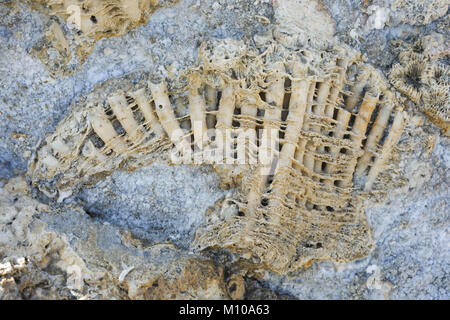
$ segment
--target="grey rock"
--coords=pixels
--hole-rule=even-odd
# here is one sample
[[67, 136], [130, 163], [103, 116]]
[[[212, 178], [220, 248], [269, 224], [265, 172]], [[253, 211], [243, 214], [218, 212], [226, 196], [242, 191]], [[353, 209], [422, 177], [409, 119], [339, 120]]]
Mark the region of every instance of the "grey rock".
[[[212, 38], [252, 39], [255, 34], [264, 33], [268, 26], [255, 16], [265, 16], [274, 24], [274, 9], [271, 1], [243, 1], [183, 0], [173, 6], [157, 10], [145, 24], [121, 37], [104, 38], [96, 43], [93, 51], [84, 63], [72, 61], [73, 75], [54, 78], [37, 58], [30, 54], [30, 50], [43, 36], [45, 26], [51, 18], [32, 9], [22, 1], [0, 1], [0, 187], [10, 177], [23, 174], [37, 145], [71, 110], [71, 106], [106, 80], [136, 73], [168, 72], [161, 65], [172, 65], [175, 72], [195, 62], [197, 49], [202, 40]], [[382, 201], [368, 200], [366, 211], [372, 229], [376, 247], [370, 256], [350, 263], [318, 262], [288, 278], [266, 272], [261, 283], [279, 294], [304, 299], [450, 299], [449, 198], [449, 179], [450, 151], [448, 138], [444, 137], [411, 105], [405, 105], [408, 113], [421, 119], [418, 136], [405, 139], [414, 143], [411, 151], [401, 151], [399, 169], [408, 181], [405, 186], [397, 190], [388, 190], [388, 194]], [[209, 167], [170, 166], [156, 163], [133, 172], [117, 171], [94, 186], [66, 200], [63, 205], [69, 206], [78, 201], [91, 217], [66, 214], [45, 219], [51, 228], [78, 243], [82, 243], [85, 235], [82, 224], [94, 224], [111, 231], [98, 233], [97, 247], [110, 253], [120, 246], [118, 238], [119, 230], [125, 230], [149, 245], [169, 241], [187, 252], [197, 226], [201, 224], [206, 210], [226, 194], [218, 186], [218, 178]], [[426, 25], [411, 25], [389, 18], [376, 28], [366, 26], [371, 14], [364, 0], [322, 0], [336, 24], [336, 38], [361, 51], [371, 63], [386, 73], [397, 58], [397, 53], [391, 45], [391, 40], [403, 40], [411, 43], [419, 38], [434, 32], [449, 38], [449, 18], [448, 13]], [[381, 8], [390, 8], [393, 0], [374, 0], [370, 4]], [[432, 147], [427, 149], [427, 140], [431, 137], [437, 139]], [[137, 249], [128, 249], [138, 256], [142, 253]]]

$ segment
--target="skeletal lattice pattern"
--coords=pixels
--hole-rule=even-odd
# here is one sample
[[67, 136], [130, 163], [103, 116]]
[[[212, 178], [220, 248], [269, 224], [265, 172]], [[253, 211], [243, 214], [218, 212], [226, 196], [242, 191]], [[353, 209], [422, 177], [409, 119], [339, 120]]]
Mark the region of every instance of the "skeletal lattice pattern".
[[193, 246], [200, 249], [215, 247], [227, 248], [254, 260], [279, 273], [287, 273], [309, 265], [312, 261], [327, 259], [345, 261], [365, 256], [373, 247], [370, 232], [360, 201], [361, 191], [373, 188], [401, 134], [404, 122], [403, 112], [397, 107], [385, 80], [376, 70], [362, 62], [358, 54], [345, 47], [337, 46], [323, 50], [301, 47], [295, 48], [284, 46], [272, 41], [258, 47], [249, 47], [238, 40], [207, 41], [200, 48], [198, 65], [188, 70], [176, 85], [154, 75], [141, 87], [109, 95], [103, 102], [91, 101], [85, 106], [77, 109], [63, 121], [38, 151], [29, 171], [33, 184], [50, 196], [61, 196], [82, 183], [118, 168], [133, 169], [170, 152], [170, 161], [212, 165], [221, 177], [223, 188], [236, 187], [233, 197], [223, 200], [197, 231]]

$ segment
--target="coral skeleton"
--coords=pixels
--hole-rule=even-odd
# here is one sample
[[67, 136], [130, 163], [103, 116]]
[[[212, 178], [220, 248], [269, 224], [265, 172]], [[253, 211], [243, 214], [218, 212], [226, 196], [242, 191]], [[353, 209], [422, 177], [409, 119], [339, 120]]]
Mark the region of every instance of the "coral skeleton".
[[440, 62], [432, 61], [424, 54], [420, 39], [408, 50], [400, 52], [399, 57], [400, 63], [394, 65], [389, 74], [390, 81], [395, 88], [400, 92], [404, 94], [419, 107], [435, 125], [442, 129], [445, 135], [449, 136], [450, 121], [450, 108], [449, 104], [450, 76], [448, 65]]
[[404, 94], [410, 98], [414, 103], [419, 103], [421, 96], [420, 88], [421, 82], [421, 78], [426, 66], [426, 64], [421, 60], [417, 60], [415, 59], [403, 65], [401, 64], [397, 64], [393, 66], [389, 74], [390, 79], [393, 86], [400, 92]]
[[426, 114], [431, 121], [443, 130], [448, 137], [450, 134], [450, 114], [449, 85], [432, 85], [429, 90], [424, 90], [423, 95], [423, 99], [424, 105], [421, 110]]
[[34, 8], [50, 16], [51, 25], [46, 27], [45, 36], [34, 45], [30, 53], [38, 57], [53, 77], [66, 76], [75, 72], [78, 64], [83, 64], [92, 51], [96, 41], [106, 37], [121, 36], [147, 22], [150, 16], [159, 8], [172, 5], [176, 0], [25, 0]]
[[125, 34], [128, 30], [133, 29], [145, 22], [153, 11], [161, 4], [159, 0], [56, 0], [31, 0], [31, 3], [36, 5], [36, 7], [51, 15], [57, 15], [78, 28], [84, 35], [96, 40], [106, 37]]
[[[157, 157], [170, 153], [172, 163], [209, 164], [216, 170], [226, 188], [236, 187], [233, 197], [218, 203], [216, 209], [197, 230], [193, 246], [200, 250], [212, 247], [226, 248], [259, 262], [271, 270], [285, 275], [318, 260], [348, 261], [367, 255], [373, 248], [370, 230], [360, 200], [364, 190], [373, 189], [403, 131], [404, 116], [385, 80], [378, 71], [362, 62], [359, 54], [346, 47], [336, 46], [324, 50], [302, 47], [297, 49], [272, 41], [263, 46], [249, 46], [238, 40], [207, 40], [199, 49], [199, 64], [187, 70], [181, 79], [170, 81], [153, 74], [145, 84], [128, 91], [118, 91], [102, 101], [94, 100], [74, 110], [44, 142], [30, 166], [29, 173], [33, 184], [48, 195], [53, 197], [65, 190], [93, 183], [95, 178], [119, 168], [130, 170], [150, 163]], [[237, 209], [232, 214], [220, 208], [231, 204]], [[183, 115], [178, 110], [180, 105], [188, 111]]]

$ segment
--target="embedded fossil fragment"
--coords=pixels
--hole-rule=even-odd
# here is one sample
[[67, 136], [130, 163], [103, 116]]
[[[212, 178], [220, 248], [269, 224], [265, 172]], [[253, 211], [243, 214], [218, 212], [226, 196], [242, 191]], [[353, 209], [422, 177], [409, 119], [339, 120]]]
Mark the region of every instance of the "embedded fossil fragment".
[[433, 123], [442, 129], [446, 135], [450, 135], [450, 103], [449, 99], [450, 83], [450, 74], [448, 66], [438, 63], [429, 63], [424, 71], [422, 77], [423, 87], [421, 88], [423, 105], [421, 109]]
[[438, 85], [445, 86], [450, 84], [450, 72], [448, 66], [438, 63], [428, 63], [424, 71], [421, 78], [423, 83], [429, 86]]
[[[154, 77], [132, 90], [110, 94], [105, 101], [89, 101], [87, 106], [77, 109], [59, 125], [55, 133], [46, 139], [29, 171], [33, 183], [50, 196], [65, 194], [66, 190], [86, 182], [93, 176], [119, 168], [132, 169], [150, 162], [171, 148], [171, 162], [178, 163], [211, 164], [222, 178], [225, 187], [238, 186], [234, 197], [226, 200], [197, 232], [195, 243], [196, 248], [221, 247], [237, 251], [246, 257], [252, 257], [273, 271], [286, 273], [308, 265], [315, 260], [328, 259], [346, 261], [367, 255], [373, 246], [369, 230], [359, 198], [359, 191], [373, 187], [401, 133], [404, 121], [403, 112], [397, 107], [385, 80], [376, 70], [362, 62], [358, 54], [345, 47], [331, 47], [324, 51], [305, 47], [295, 50], [275, 42], [259, 47], [247, 47], [240, 41], [224, 40], [205, 42], [199, 50], [200, 64], [187, 70], [184, 85], [168, 83], [162, 78]], [[188, 114], [179, 113], [184, 106]]]
[[[234, 200], [225, 200], [197, 233], [195, 244], [201, 247], [227, 247], [266, 265], [269, 269], [281, 273], [286, 273], [308, 265], [315, 260], [327, 259], [346, 261], [366, 255], [371, 249], [370, 231], [354, 189], [354, 182], [362, 180], [363, 188], [370, 190], [401, 134], [404, 121], [403, 112], [396, 110], [392, 93], [388, 90], [386, 82], [378, 72], [358, 60], [358, 56], [340, 48], [325, 52], [303, 51], [300, 56], [291, 55], [287, 60], [284, 52], [279, 47], [267, 52], [261, 62], [264, 66], [263, 78], [245, 86], [244, 96], [237, 96], [235, 100], [234, 127], [254, 128], [262, 127], [262, 132], [256, 132], [256, 148], [260, 162], [243, 173], [241, 186]], [[235, 151], [247, 150], [251, 159], [252, 141], [240, 149], [238, 138]], [[237, 206], [233, 213], [224, 207]], [[272, 129], [278, 134], [267, 139]], [[267, 146], [267, 140], [275, 142], [272, 146]], [[268, 148], [274, 151], [266, 157]], [[235, 155], [237, 164], [240, 155]], [[247, 133], [248, 138], [255, 136]]]
[[397, 90], [410, 98], [428, 117], [433, 123], [442, 129], [445, 135], [450, 134], [449, 131], [450, 108], [448, 99], [450, 87], [450, 74], [448, 65], [434, 61], [430, 61], [429, 57], [424, 54], [420, 40], [413, 44], [411, 49], [404, 51], [399, 54], [400, 63], [393, 66], [389, 74], [390, 81]]
[[120, 36], [146, 22], [156, 9], [173, 4], [176, 0], [28, 0], [27, 2], [34, 8], [52, 16], [51, 19], [57, 20], [56, 16], [65, 20], [69, 31], [63, 33], [60, 28], [56, 31], [55, 22], [40, 42], [33, 48], [32, 53], [40, 59], [53, 76], [58, 75], [70, 75], [73, 71], [67, 65], [71, 58], [77, 58], [81, 65], [92, 51], [96, 41], [105, 37]]
[[[130, 92], [118, 92], [110, 96], [105, 102], [90, 102], [67, 117], [59, 126], [56, 133], [46, 139], [46, 143], [38, 152], [38, 161], [31, 164], [30, 169], [32, 180], [41, 182], [58, 177], [56, 187], [59, 191], [60, 199], [62, 194], [67, 194], [72, 187], [82, 181], [86, 181], [96, 174], [110, 172], [127, 162], [127, 168], [132, 169], [143, 165], [147, 162], [151, 162], [152, 152], [161, 148], [169, 148], [168, 142], [164, 135], [160, 123], [156, 121], [156, 115], [143, 89]], [[46, 195], [51, 197], [56, 195], [56, 190], [40, 184], [40, 188]]]
[[245, 284], [244, 280], [241, 275], [233, 274], [227, 280], [226, 286], [227, 292], [231, 299], [236, 300], [241, 300], [244, 298], [245, 290]]
[[167, 1], [153, 0], [108, 0], [104, 1], [100, 0], [58, 0], [54, 1], [46, 0], [30, 0], [36, 4], [36, 7], [51, 15], [58, 15], [70, 23], [74, 24], [84, 35], [97, 40], [106, 37], [125, 34], [128, 30], [136, 28], [139, 25], [146, 22], [148, 18], [158, 6], [164, 5]]
[[45, 36], [32, 48], [30, 53], [36, 56], [40, 60], [41, 60], [52, 75], [71, 73], [70, 72], [67, 67], [67, 65], [71, 59], [70, 45], [63, 32], [60, 25], [55, 21], [51, 21], [50, 25], [45, 33]]
[[391, 80], [392, 85], [400, 92], [404, 94], [410, 98], [412, 102], [419, 103], [421, 96], [420, 88], [421, 84], [421, 77], [426, 66], [426, 63], [418, 59], [413, 59], [413, 61], [408, 61], [405, 65], [399, 64], [394, 65], [391, 70], [389, 75]]
[[422, 110], [434, 124], [443, 129], [446, 136], [450, 135], [450, 113], [449, 86], [441, 85], [432, 85], [429, 89], [424, 91], [423, 95], [423, 99], [424, 105], [422, 108]]

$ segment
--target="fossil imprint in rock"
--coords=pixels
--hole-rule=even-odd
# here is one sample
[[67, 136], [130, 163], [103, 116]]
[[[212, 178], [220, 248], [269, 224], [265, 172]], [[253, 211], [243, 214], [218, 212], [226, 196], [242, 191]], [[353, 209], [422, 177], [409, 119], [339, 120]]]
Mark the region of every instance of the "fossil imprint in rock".
[[271, 43], [255, 48], [234, 40], [207, 41], [199, 49], [200, 63], [186, 72], [185, 79], [174, 84], [159, 77], [150, 78], [145, 85], [110, 95], [105, 101], [88, 101], [86, 106], [80, 107], [60, 123], [55, 133], [48, 137], [28, 169], [32, 183], [49, 196], [63, 199], [81, 184], [91, 183], [105, 174], [119, 168], [131, 170], [171, 154], [173, 161], [212, 165], [219, 175], [224, 188], [236, 187], [233, 197], [222, 200], [198, 229], [193, 245], [199, 249], [214, 247], [227, 248], [264, 265], [270, 270], [284, 274], [309, 265], [315, 260], [347, 261], [367, 255], [373, 247], [370, 231], [360, 200], [362, 191], [373, 188], [402, 132], [404, 121], [403, 111], [397, 107], [385, 80], [376, 70], [362, 62], [358, 54], [345, 47], [337, 46], [322, 50]]

